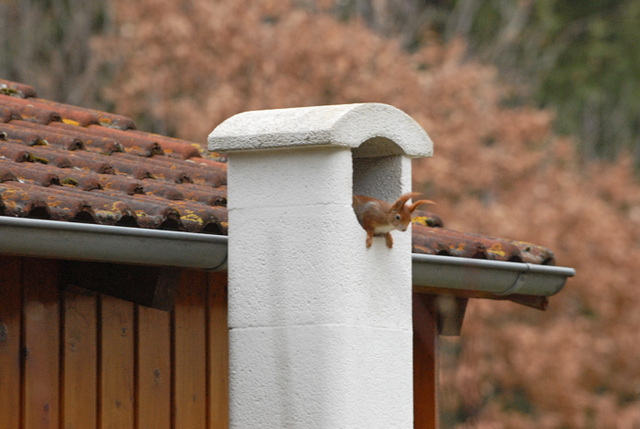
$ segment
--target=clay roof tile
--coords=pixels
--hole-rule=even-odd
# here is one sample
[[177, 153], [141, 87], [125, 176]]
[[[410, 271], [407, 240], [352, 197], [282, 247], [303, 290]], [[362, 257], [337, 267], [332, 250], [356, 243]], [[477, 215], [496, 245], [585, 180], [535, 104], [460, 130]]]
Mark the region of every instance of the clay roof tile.
[[[195, 233], [227, 234], [227, 219], [226, 158], [223, 154], [209, 153], [199, 144], [137, 130], [133, 121], [127, 117], [36, 98], [36, 91], [30, 86], [0, 79], [0, 215], [95, 223], [105, 225], [177, 230]], [[555, 261], [552, 251], [536, 245], [444, 229], [442, 219], [433, 212], [416, 211], [413, 221], [413, 252], [552, 265]]]

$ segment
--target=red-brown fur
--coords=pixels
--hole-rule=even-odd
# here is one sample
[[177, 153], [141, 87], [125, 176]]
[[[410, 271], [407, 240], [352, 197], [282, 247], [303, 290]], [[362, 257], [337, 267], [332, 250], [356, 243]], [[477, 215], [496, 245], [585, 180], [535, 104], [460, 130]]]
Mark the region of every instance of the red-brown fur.
[[411, 221], [411, 214], [419, 205], [427, 203], [434, 203], [429, 200], [419, 200], [410, 205], [406, 204], [408, 200], [421, 194], [414, 192], [401, 195], [396, 202], [392, 204], [367, 196], [353, 195], [353, 208], [358, 220], [367, 233], [366, 244], [367, 248], [371, 247], [373, 236], [385, 236], [387, 248], [392, 248], [393, 242], [390, 231], [396, 229], [402, 231], [406, 231]]

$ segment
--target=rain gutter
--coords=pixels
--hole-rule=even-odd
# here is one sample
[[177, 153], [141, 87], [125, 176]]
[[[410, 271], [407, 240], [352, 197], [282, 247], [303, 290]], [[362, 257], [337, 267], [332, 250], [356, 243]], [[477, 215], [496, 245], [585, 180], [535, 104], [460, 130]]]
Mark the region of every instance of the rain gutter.
[[143, 229], [23, 218], [0, 217], [0, 253], [14, 254], [24, 256], [146, 265], [197, 268], [215, 271], [227, 270], [227, 237], [223, 236], [172, 231]]
[[498, 296], [506, 296], [515, 294], [539, 296], [550, 296], [559, 292], [563, 287], [568, 277], [576, 276], [573, 268], [524, 263], [465, 258], [435, 255], [412, 254], [413, 285], [419, 287], [470, 291], [488, 293]]
[[[0, 252], [25, 256], [160, 266], [170, 266], [221, 271], [227, 270], [227, 236], [99, 225], [23, 218], [0, 217]], [[573, 268], [434, 255], [412, 254], [413, 285], [417, 287], [483, 292], [501, 296], [516, 294], [540, 296], [550, 296], [560, 291], [568, 278], [576, 275]]]

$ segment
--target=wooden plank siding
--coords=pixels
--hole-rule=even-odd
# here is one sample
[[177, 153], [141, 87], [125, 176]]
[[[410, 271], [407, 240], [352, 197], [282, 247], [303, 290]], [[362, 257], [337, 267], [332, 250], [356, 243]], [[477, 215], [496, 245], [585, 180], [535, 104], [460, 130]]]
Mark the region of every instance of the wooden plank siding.
[[138, 307], [138, 341], [137, 374], [138, 381], [137, 394], [138, 405], [137, 422], [137, 428], [171, 429], [171, 376], [172, 372], [171, 365], [171, 332], [170, 313], [145, 307]]
[[97, 352], [97, 322], [98, 298], [96, 293], [68, 285], [62, 295], [63, 315], [63, 365], [61, 379], [62, 384], [61, 389], [62, 406], [61, 427], [68, 429], [83, 429], [87, 422], [97, 422], [97, 404], [96, 395], [98, 383], [97, 378], [98, 359]]
[[0, 429], [13, 429], [21, 426], [21, 377], [22, 373], [21, 344], [22, 338], [21, 329], [22, 311], [22, 259], [15, 257], [5, 257], [1, 259], [0, 280], [0, 417]]
[[134, 415], [135, 381], [134, 304], [115, 298], [107, 296], [101, 296], [100, 303], [100, 354], [98, 400], [100, 405], [99, 416], [99, 428], [133, 429], [135, 419]]
[[228, 376], [229, 364], [229, 338], [227, 326], [227, 319], [228, 311], [227, 302], [226, 273], [213, 273], [209, 275], [208, 302], [209, 313], [207, 322], [209, 331], [207, 337], [209, 341], [207, 354], [209, 358], [208, 363], [208, 390], [209, 404], [208, 423], [210, 428], [224, 427], [229, 424], [229, 407], [219, 407], [218, 404], [226, 404], [230, 401], [228, 396], [229, 388], [229, 380]]
[[35, 258], [28, 264], [23, 264], [23, 291], [24, 295], [23, 312], [23, 340], [25, 357], [23, 381], [24, 396], [23, 411], [25, 428], [57, 428], [59, 421], [59, 388], [60, 370], [59, 366], [60, 352], [59, 294], [57, 281], [58, 273], [56, 261]]
[[204, 309], [207, 302], [207, 286], [205, 272], [183, 272], [173, 314], [174, 353], [173, 360], [174, 387], [173, 398], [173, 416], [176, 429], [205, 427], [206, 415], [206, 359], [193, 360], [192, 356], [204, 356], [206, 352], [206, 318]]
[[0, 255], [0, 429], [46, 428], [153, 429], [200, 428], [228, 428], [228, 354], [226, 274], [183, 269], [174, 311], [168, 312], [138, 306], [129, 302], [61, 283], [59, 279], [61, 261]]
[[414, 411], [414, 429], [434, 429], [438, 428], [437, 377], [438, 372], [437, 363], [437, 348], [438, 336], [436, 302], [436, 296], [413, 292], [412, 298], [413, 314], [413, 363]]

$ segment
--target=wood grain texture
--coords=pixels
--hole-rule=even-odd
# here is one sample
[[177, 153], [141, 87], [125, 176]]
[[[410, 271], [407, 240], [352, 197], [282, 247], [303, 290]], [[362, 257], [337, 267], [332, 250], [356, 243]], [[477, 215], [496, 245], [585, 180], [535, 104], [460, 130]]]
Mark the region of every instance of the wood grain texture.
[[68, 286], [63, 293], [64, 303], [63, 361], [62, 378], [63, 382], [62, 393], [62, 421], [64, 429], [81, 429], [95, 427], [97, 419], [97, 297], [95, 293], [84, 289]]
[[206, 273], [197, 271], [184, 270], [182, 274], [173, 316], [174, 320], [174, 416], [176, 429], [185, 429], [205, 427], [206, 421], [206, 354], [205, 309], [207, 295], [206, 290]]
[[134, 428], [134, 403], [135, 387], [134, 378], [135, 374], [134, 361], [134, 304], [104, 295], [101, 298], [101, 339], [100, 402], [100, 427], [104, 429], [116, 428], [121, 429]]
[[59, 428], [59, 317], [58, 261], [42, 259], [30, 259], [23, 264], [24, 296], [24, 339], [26, 359], [24, 367], [24, 428]]
[[14, 429], [20, 427], [21, 403], [21, 365], [20, 352], [21, 330], [22, 280], [22, 258], [3, 256], [0, 259], [0, 417], [0, 429]]
[[171, 425], [171, 360], [170, 341], [171, 337], [170, 326], [170, 313], [145, 307], [138, 307], [138, 384], [137, 401], [138, 405], [137, 422], [137, 428], [169, 429]]
[[413, 366], [414, 400], [414, 429], [437, 429], [437, 363], [436, 359], [437, 347], [437, 319], [435, 301], [435, 296], [417, 293], [413, 292]]
[[208, 342], [209, 388], [209, 421], [208, 427], [212, 429], [228, 428], [229, 422], [229, 342], [227, 318], [227, 272], [221, 273], [209, 273], [208, 278], [209, 291], [208, 304], [208, 325], [209, 337]]
[[193, 428], [227, 428], [229, 424], [228, 407], [228, 345], [226, 273], [210, 273], [185, 269], [182, 273], [175, 309], [169, 312], [144, 307], [60, 281], [61, 261], [3, 256], [0, 260], [0, 417], [0, 429], [59, 428], [71, 429], [84, 428], [152, 428], [156, 429]]

